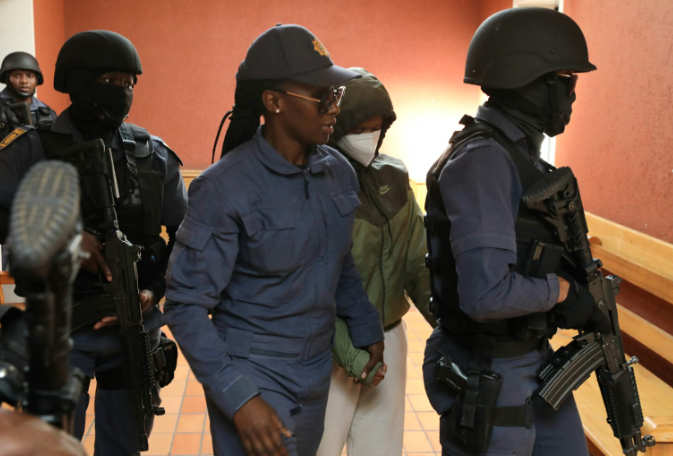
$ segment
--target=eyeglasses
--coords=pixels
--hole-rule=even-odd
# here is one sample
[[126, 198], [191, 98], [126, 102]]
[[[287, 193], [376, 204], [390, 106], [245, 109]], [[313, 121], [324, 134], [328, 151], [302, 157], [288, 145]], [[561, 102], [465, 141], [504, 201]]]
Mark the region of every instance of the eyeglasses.
[[575, 92], [577, 84], [578, 79], [578, 75], [574, 74], [570, 75], [571, 74], [567, 74], [557, 73], [557, 76], [565, 78], [570, 79], [569, 87], [568, 96], [572, 96]]
[[322, 93], [320, 99], [310, 97], [287, 91], [280, 89], [272, 89], [272, 90], [306, 100], [318, 103], [318, 109], [320, 113], [327, 113], [335, 104], [338, 108], [342, 101], [346, 89], [345, 85], [337, 88], [331, 87], [326, 91]]

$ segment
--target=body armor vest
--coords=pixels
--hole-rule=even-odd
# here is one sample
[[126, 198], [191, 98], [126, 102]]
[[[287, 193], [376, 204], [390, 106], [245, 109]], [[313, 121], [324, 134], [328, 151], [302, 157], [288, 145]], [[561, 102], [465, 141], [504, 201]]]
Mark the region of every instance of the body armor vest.
[[[125, 154], [121, 160], [115, 159], [116, 176], [120, 192], [120, 198], [115, 199], [115, 207], [120, 229], [132, 243], [143, 247], [142, 260], [137, 264], [138, 282], [141, 289], [151, 280], [165, 253], [166, 243], [161, 237], [161, 216], [163, 208], [165, 173], [165, 165], [156, 154], [149, 133], [143, 128], [130, 124], [122, 124], [119, 129]], [[85, 175], [81, 174], [84, 178], [80, 179], [81, 191], [81, 209], [85, 230], [97, 233], [103, 216], [96, 208], [96, 189], [92, 187]], [[78, 304], [97, 294], [99, 276], [81, 270], [74, 284], [75, 304], [73, 311], [73, 329], [90, 321], [84, 321], [78, 313]], [[72, 135], [52, 132], [51, 123], [39, 125], [37, 129], [47, 158], [58, 158], [57, 152], [76, 144]], [[96, 322], [106, 312], [114, 312], [114, 305], [107, 305], [105, 311], [96, 315]]]
[[[531, 340], [555, 333], [555, 328], [550, 327], [546, 313], [540, 313], [487, 323], [478, 322], [468, 317], [460, 308], [457, 288], [458, 280], [455, 261], [450, 242], [451, 223], [447, 216], [439, 185], [439, 175], [453, 154], [470, 140], [481, 138], [493, 138], [508, 152], [517, 169], [524, 193], [545, 174], [523, 155], [505, 135], [489, 124], [476, 122], [470, 116], [464, 116], [460, 123], [466, 127], [452, 136], [449, 147], [429, 171], [427, 177], [426, 222], [428, 253], [426, 264], [431, 273], [432, 309], [442, 325], [448, 332], [456, 334], [483, 334], [495, 336], [502, 340]], [[520, 203], [515, 226], [517, 250], [517, 263], [511, 270], [527, 277], [544, 278], [546, 274], [559, 272], [563, 266], [562, 257], [568, 256], [549, 225], [538, 215]], [[555, 168], [543, 162], [549, 172]]]
[[[15, 113], [10, 110], [9, 105], [14, 104], [13, 100], [3, 99], [0, 103], [0, 139], [2, 139], [18, 127], [27, 123], [27, 122], [20, 120]], [[40, 123], [46, 123], [51, 122], [56, 119], [56, 114], [48, 106], [42, 106], [35, 111], [31, 111], [32, 121], [32, 125], [37, 125]]]

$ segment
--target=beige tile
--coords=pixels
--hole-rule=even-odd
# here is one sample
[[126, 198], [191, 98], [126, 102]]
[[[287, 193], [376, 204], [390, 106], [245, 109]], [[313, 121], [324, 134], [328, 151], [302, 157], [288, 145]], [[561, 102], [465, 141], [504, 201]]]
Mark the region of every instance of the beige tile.
[[179, 417], [176, 433], [193, 433], [195, 432], [202, 433], [204, 428], [205, 414], [184, 414]]
[[421, 395], [409, 395], [407, 396], [413, 408], [413, 411], [420, 412], [428, 412], [434, 410], [431, 405], [425, 394]]
[[94, 421], [94, 416], [92, 415], [87, 415], [85, 418], [85, 423], [84, 434], [85, 436], [91, 433], [91, 434], [95, 434], [95, 429], [92, 425]]
[[189, 367], [183, 366], [178, 366], [176, 369], [175, 374], [174, 381], [185, 380], [187, 380], [188, 375], [190, 371]]
[[411, 353], [423, 353], [425, 349], [425, 343], [423, 343], [419, 341], [410, 341], [412, 340], [408, 341], [408, 352]]
[[171, 414], [167, 414], [160, 416], [155, 417], [154, 421], [154, 425], [152, 430], [152, 434], [159, 433], [168, 433], [172, 434], [175, 432], [176, 426], [178, 419], [178, 414], [173, 413]]
[[183, 398], [181, 397], [166, 397], [162, 398], [162, 402], [161, 406], [165, 409], [166, 414], [172, 414], [179, 413]]
[[94, 448], [95, 436], [93, 435], [89, 435], [91, 436], [86, 437], [83, 442], [82, 445], [87, 453], [87, 454], [92, 455], [94, 454]]
[[185, 395], [188, 396], [204, 396], [204, 392], [203, 387], [201, 383], [195, 380], [190, 380], [187, 382], [187, 386], [185, 391]]
[[422, 426], [425, 431], [439, 431], [439, 422], [440, 416], [434, 411], [430, 412], [417, 412], [416, 415]]
[[417, 335], [421, 341], [427, 341], [427, 340], [430, 336], [431, 335], [433, 330], [432, 329], [429, 325], [425, 325], [423, 328], [419, 328], [415, 329]]
[[200, 454], [200, 449], [202, 434], [200, 433], [193, 433], [191, 434], [175, 434], [172, 447], [171, 448], [171, 454], [178, 455], [196, 455]]
[[433, 449], [424, 432], [420, 431], [404, 431], [404, 449], [408, 452], [433, 452]]
[[87, 405], [86, 415], [94, 415], [94, 407], [95, 399], [93, 395], [91, 395], [88, 406]]
[[435, 451], [442, 453], [441, 452], [441, 446], [439, 434], [439, 431], [426, 431], [426, 435], [431, 444]]
[[409, 353], [408, 356], [411, 360], [414, 365], [418, 366], [422, 366], [424, 359], [424, 354], [422, 353]]
[[425, 388], [423, 380], [419, 379], [407, 379], [406, 394], [414, 395], [419, 394], [425, 394]]
[[206, 413], [206, 406], [205, 397], [201, 396], [188, 396], [183, 398], [183, 402], [180, 413]]
[[421, 425], [414, 412], [406, 412], [405, 415], [404, 426], [404, 430], [411, 430], [415, 431], [422, 430]]
[[408, 380], [413, 379], [421, 379], [421, 377], [410, 360], [409, 360], [407, 364], [407, 378]]
[[149, 439], [149, 451], [143, 453], [142, 452], [143, 456], [148, 456], [152, 455], [161, 456], [169, 455], [173, 438], [173, 434], [158, 434], [152, 433]]
[[213, 448], [212, 437], [210, 433], [204, 433], [202, 439], [201, 450], [201, 454], [204, 455], [212, 455], [213, 453]]
[[187, 382], [186, 380], [173, 380], [169, 385], [161, 390], [161, 398], [168, 397], [183, 396], [184, 394]]
[[95, 394], [96, 388], [96, 381], [95, 379], [91, 379], [89, 386], [88, 392], [91, 397], [93, 398]]
[[205, 432], [210, 432], [210, 420], [207, 411], [206, 412], [206, 416], [204, 430], [205, 428]]
[[182, 352], [179, 351], [178, 356], [177, 366], [188, 366], [186, 359], [182, 353]]

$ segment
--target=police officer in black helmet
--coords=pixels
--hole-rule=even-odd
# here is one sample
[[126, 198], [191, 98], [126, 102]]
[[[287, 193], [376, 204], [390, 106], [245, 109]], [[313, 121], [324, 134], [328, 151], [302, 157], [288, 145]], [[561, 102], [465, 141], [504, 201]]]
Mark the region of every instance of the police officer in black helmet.
[[465, 116], [461, 122], [466, 127], [452, 137], [450, 146], [428, 172], [427, 225], [433, 306], [441, 323], [428, 340], [423, 371], [427, 395], [440, 417], [440, 438], [444, 455], [514, 454], [519, 455], [588, 455], [579, 413], [572, 397], [556, 413], [535, 396], [538, 370], [552, 352], [547, 339], [559, 328], [576, 328], [585, 324], [602, 324], [590, 292], [567, 275], [560, 257], [566, 252], [540, 218], [520, 204], [524, 191], [554, 168], [540, 159], [540, 147], [544, 137], [561, 134], [570, 121], [578, 74], [597, 69], [588, 59], [587, 42], [574, 20], [554, 10], [539, 8], [519, 8], [502, 11], [488, 18], [477, 30], [469, 48], [464, 82], [481, 86], [489, 98], [473, 117]]
[[[159, 342], [162, 315], [157, 305], [166, 290], [164, 277], [174, 236], [187, 208], [186, 190], [180, 172], [180, 159], [162, 140], [138, 126], [126, 123], [133, 99], [133, 92], [142, 68], [136, 49], [128, 39], [114, 32], [98, 30], [78, 33], [68, 39], [59, 52], [54, 81], [55, 90], [69, 94], [72, 104], [50, 124], [15, 129], [0, 145], [0, 232], [6, 232], [7, 213], [20, 180], [32, 165], [51, 156], [61, 148], [95, 139], [102, 139], [111, 151], [120, 194], [114, 200], [120, 229], [132, 243], [143, 247], [142, 259], [138, 264], [138, 284], [145, 328], [150, 331], [152, 344], [156, 347]], [[96, 425], [95, 456], [140, 455], [137, 420], [125, 389], [117, 318], [109, 308], [94, 312], [100, 292], [99, 281], [111, 280], [112, 273], [101, 251], [101, 234], [93, 228], [100, 215], [93, 209], [92, 196], [83, 187], [82, 216], [86, 230], [81, 247], [90, 254], [74, 284], [71, 365], [82, 370], [87, 378], [97, 377], [97, 389], [95, 400]], [[84, 432], [85, 417], [89, 396], [85, 387], [78, 407], [75, 424], [75, 433], [80, 439]], [[160, 235], [162, 226], [166, 227], [170, 240], [167, 245]], [[149, 418], [145, 423], [148, 433], [152, 426]]]
[[[21, 124], [30, 124], [34, 125], [40, 122], [53, 121], [56, 117], [56, 113], [47, 105], [35, 96], [36, 87], [43, 84], [44, 80], [37, 60], [31, 55], [25, 52], [14, 52], [5, 57], [0, 68], [0, 83], [7, 84], [0, 94], [0, 140]], [[18, 104], [23, 103], [25, 107]]]

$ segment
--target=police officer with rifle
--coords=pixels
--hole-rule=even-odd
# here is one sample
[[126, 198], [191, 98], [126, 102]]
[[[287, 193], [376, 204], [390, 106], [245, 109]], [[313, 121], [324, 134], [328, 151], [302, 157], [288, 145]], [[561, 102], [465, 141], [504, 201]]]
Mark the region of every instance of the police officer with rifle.
[[[440, 439], [444, 455], [588, 455], [582, 424], [571, 391], [596, 369], [611, 423], [627, 455], [644, 450], [650, 439], [640, 439], [642, 418], [632, 370], [624, 358], [614, 301], [618, 279], [603, 278], [589, 251], [581, 202], [569, 169], [556, 170], [539, 157], [543, 137], [561, 134], [570, 120], [579, 73], [597, 69], [588, 59], [587, 43], [578, 25], [564, 14], [545, 8], [514, 8], [497, 13], [486, 20], [475, 33], [468, 52], [464, 82], [479, 85], [489, 98], [473, 118], [465, 115], [461, 121], [465, 128], [452, 136], [448, 149], [430, 169], [427, 178], [426, 222], [434, 313], [441, 322], [427, 342], [423, 371], [427, 396], [440, 417]], [[572, 345], [555, 355], [547, 341], [559, 327], [582, 330]], [[577, 360], [591, 362], [581, 367]]]
[[[97, 382], [95, 455], [136, 455], [146, 450], [154, 416], [162, 414], [158, 389], [171, 381], [177, 358], [176, 346], [161, 335], [162, 315], [156, 304], [164, 295], [166, 266], [175, 233], [186, 211], [186, 192], [179, 168], [180, 160], [160, 138], [135, 125], [125, 123], [133, 100], [133, 89], [142, 70], [139, 57], [132, 43], [117, 33], [99, 30], [77, 33], [65, 42], [58, 56], [54, 81], [55, 89], [70, 94], [72, 104], [51, 124], [16, 129], [0, 146], [0, 208], [9, 209], [19, 181], [30, 167], [45, 158], [68, 161], [78, 169], [82, 188], [81, 209], [83, 221], [82, 250], [90, 255], [75, 280], [72, 313], [73, 346], [69, 361], [90, 379], [95, 375]], [[82, 438], [89, 396], [84, 385], [75, 418], [75, 436]], [[170, 238], [168, 246], [160, 235], [164, 225]], [[16, 288], [27, 289], [20, 280]]]

